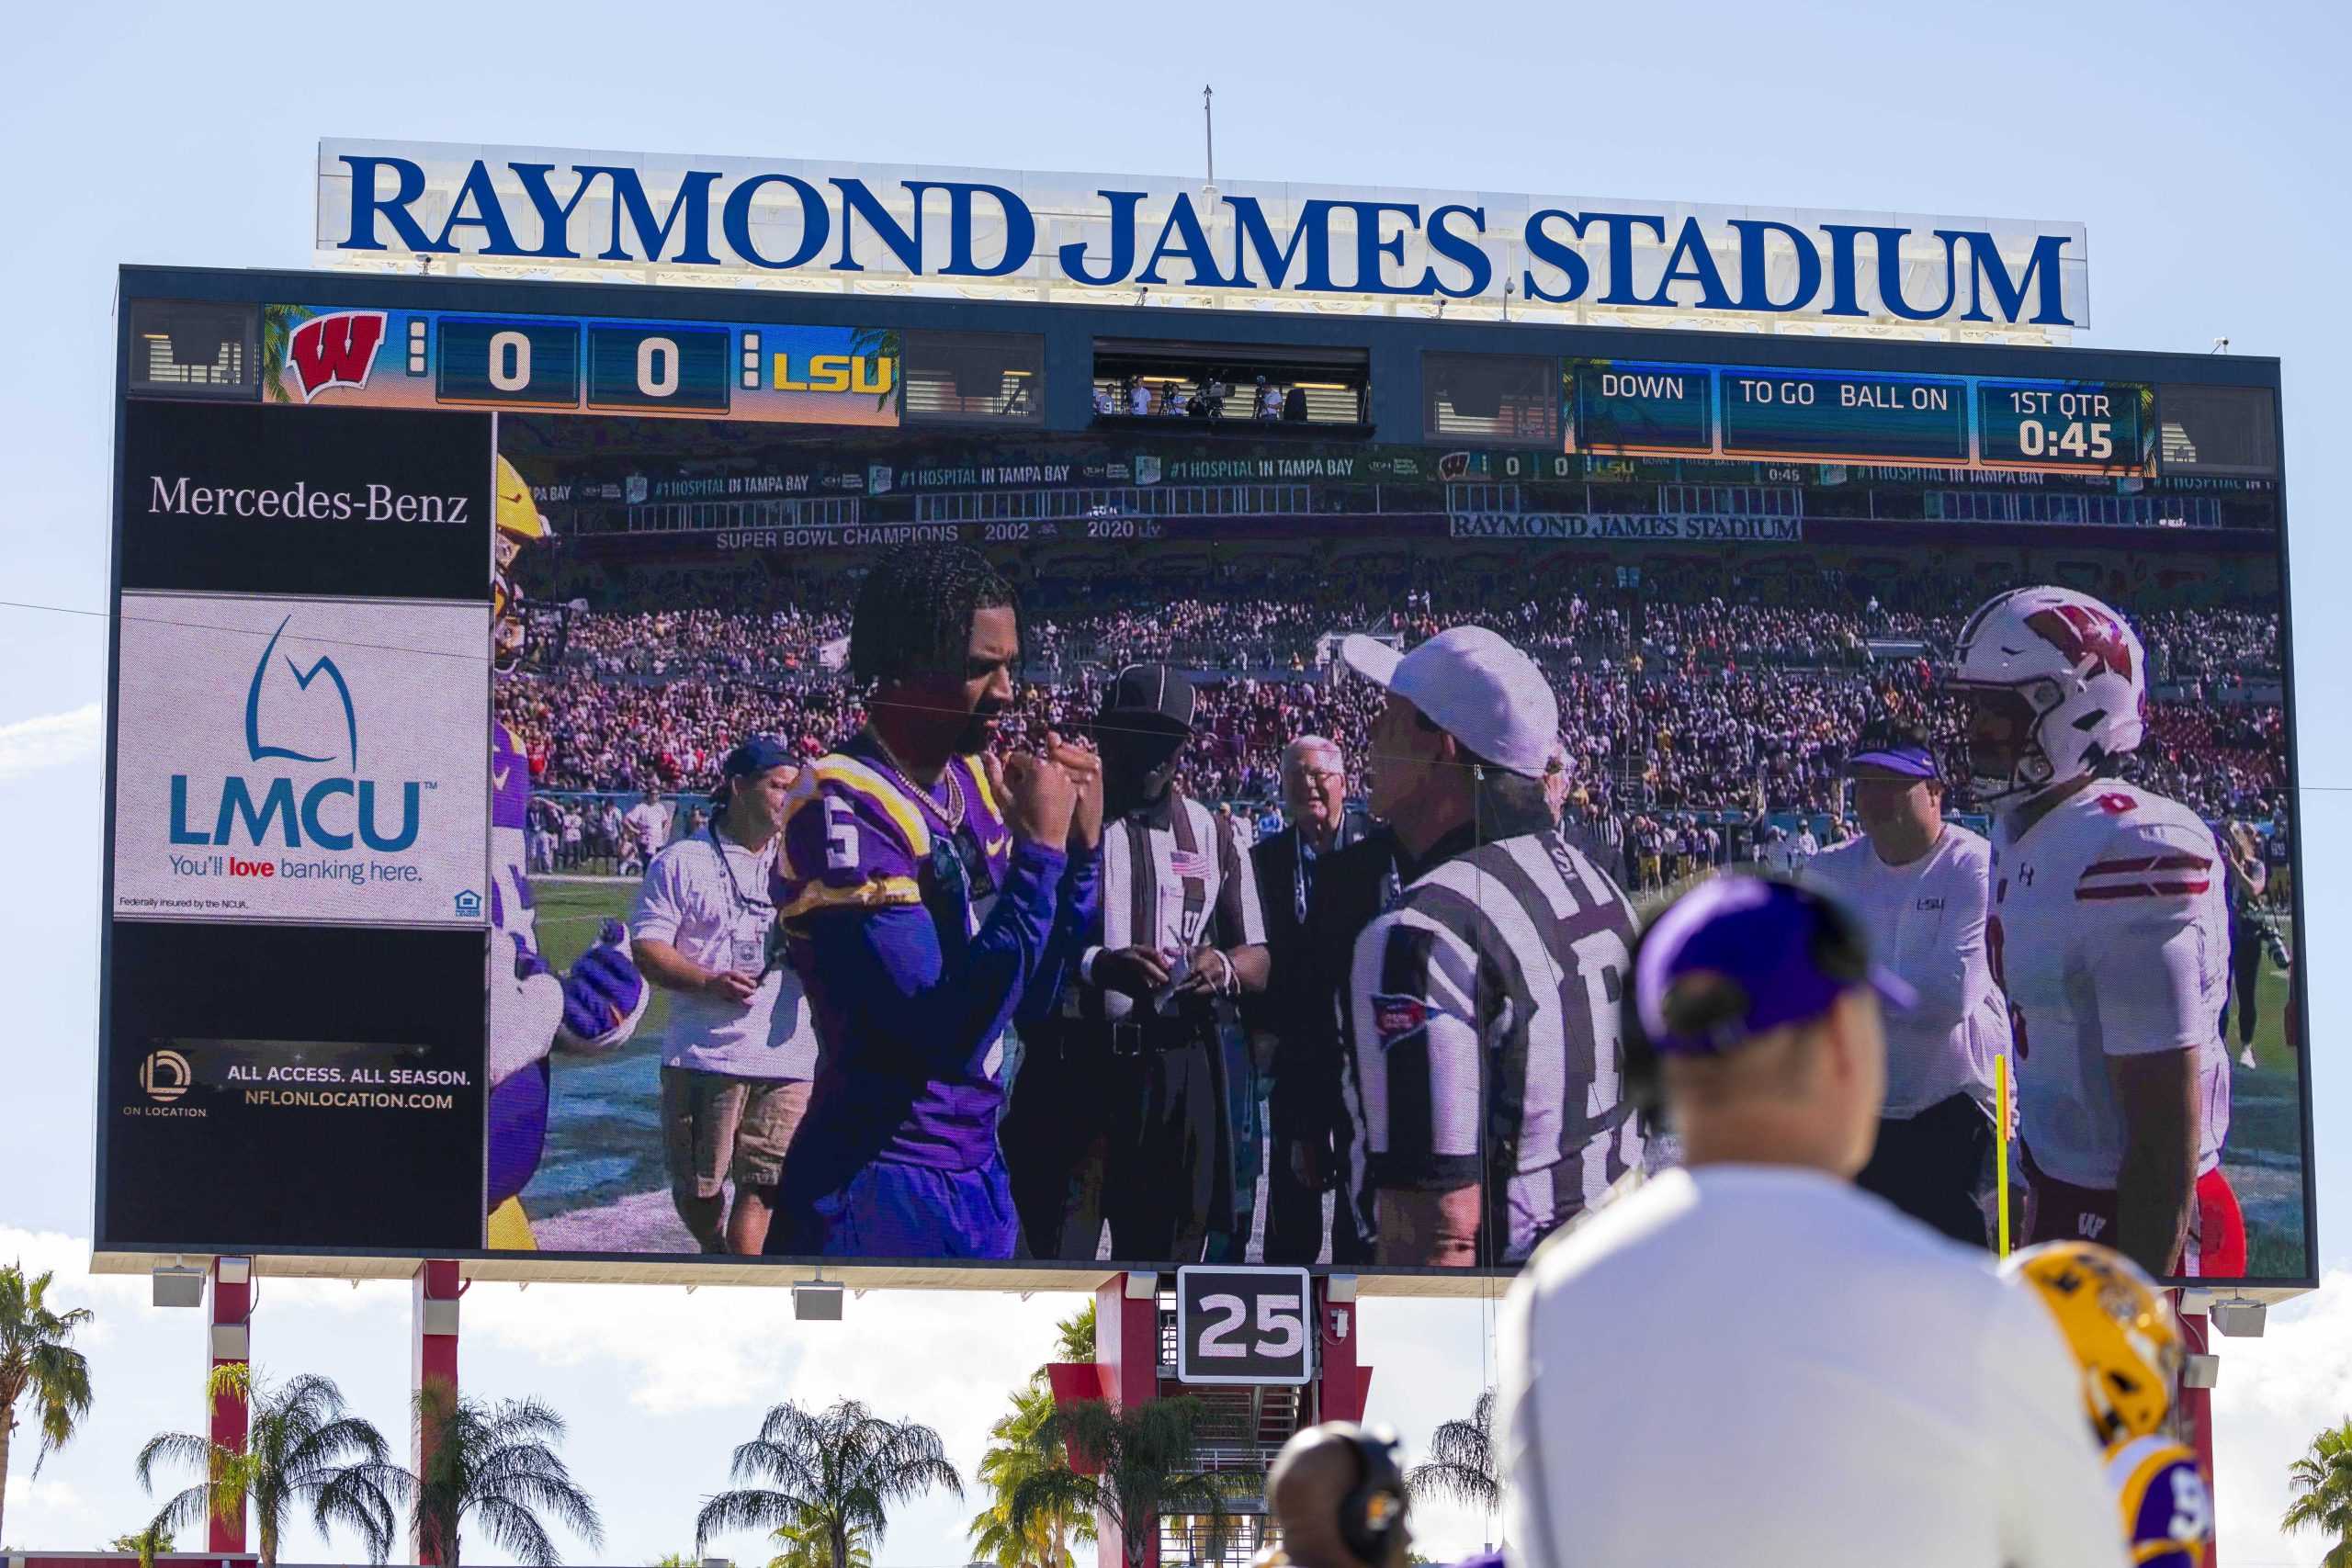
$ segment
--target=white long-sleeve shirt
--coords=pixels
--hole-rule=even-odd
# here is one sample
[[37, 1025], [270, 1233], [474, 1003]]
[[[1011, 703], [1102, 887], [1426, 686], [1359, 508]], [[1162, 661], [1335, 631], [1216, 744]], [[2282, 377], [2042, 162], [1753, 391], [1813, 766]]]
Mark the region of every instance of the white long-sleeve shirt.
[[1845, 908], [1868, 942], [1874, 960], [1910, 984], [1918, 993], [1915, 1007], [1886, 1018], [1888, 1075], [1885, 1116], [1909, 1118], [1960, 1092], [1989, 1103], [1993, 1056], [2009, 1051], [2008, 1012], [1987, 958], [1986, 923], [1990, 895], [1991, 846], [1982, 836], [1949, 823], [1927, 853], [1901, 866], [1887, 864], [1866, 838], [1857, 838], [1818, 855], [1802, 871], [1802, 881]]
[[1505, 1479], [1504, 1554], [1512, 1568], [1669, 1568], [1736, 1563], [1746, 1568], [2120, 1568], [2126, 1557], [2082, 1404], [2080, 1376], [2049, 1312], [2033, 1293], [1998, 1280], [1984, 1253], [1962, 1247], [1827, 1174], [1789, 1168], [1713, 1165], [1665, 1172], [1540, 1248], [1510, 1289], [1499, 1326], [1502, 1383], [1494, 1428]]

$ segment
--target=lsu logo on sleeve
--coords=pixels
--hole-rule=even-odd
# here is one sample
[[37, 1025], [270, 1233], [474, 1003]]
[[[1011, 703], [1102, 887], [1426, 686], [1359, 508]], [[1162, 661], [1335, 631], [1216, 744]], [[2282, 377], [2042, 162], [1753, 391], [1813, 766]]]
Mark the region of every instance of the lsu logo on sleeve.
[[298, 324], [288, 335], [286, 358], [288, 374], [306, 403], [321, 391], [334, 387], [365, 388], [386, 330], [387, 316], [381, 311], [347, 311], [311, 318]]

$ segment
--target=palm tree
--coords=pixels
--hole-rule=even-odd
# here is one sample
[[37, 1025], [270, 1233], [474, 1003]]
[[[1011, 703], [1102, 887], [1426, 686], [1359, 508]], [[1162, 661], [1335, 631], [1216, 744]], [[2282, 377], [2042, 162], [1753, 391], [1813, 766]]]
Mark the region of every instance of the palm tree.
[[562, 1559], [541, 1520], [542, 1513], [594, 1545], [602, 1546], [605, 1535], [594, 1502], [572, 1479], [554, 1446], [566, 1435], [566, 1423], [555, 1411], [533, 1398], [492, 1402], [465, 1397], [445, 1379], [433, 1379], [415, 1395], [414, 1418], [424, 1463], [416, 1483], [413, 1520], [421, 1560], [454, 1568], [458, 1564], [462, 1532], [469, 1516], [494, 1546], [523, 1562], [555, 1565]]
[[[974, 1561], [1011, 1568], [1072, 1568], [1071, 1540], [1093, 1541], [1096, 1531], [1091, 1513], [1045, 1507], [1022, 1529], [1012, 1523], [1011, 1500], [1024, 1480], [1046, 1470], [1069, 1469], [1066, 1449], [1038, 1443], [1036, 1434], [1055, 1412], [1052, 1393], [1040, 1377], [1015, 1393], [1012, 1411], [991, 1427], [991, 1444], [980, 1461], [977, 1478], [991, 1491], [994, 1500], [972, 1520], [967, 1531], [974, 1542]], [[1063, 1349], [1069, 1349], [1068, 1331], [1077, 1320], [1064, 1323]]]
[[263, 306], [260, 344], [261, 378], [267, 398], [273, 401], [290, 401], [290, 396], [281, 379], [293, 329], [316, 313], [305, 307], [274, 304]]
[[45, 1301], [53, 1275], [46, 1271], [28, 1280], [20, 1262], [0, 1268], [0, 1522], [5, 1522], [6, 1480], [18, 1404], [29, 1396], [42, 1436], [34, 1473], [50, 1452], [72, 1439], [79, 1419], [88, 1412], [92, 1399], [86, 1359], [69, 1343], [80, 1328], [94, 1319], [86, 1307], [53, 1312]]
[[895, 1422], [875, 1416], [862, 1403], [846, 1399], [816, 1415], [787, 1402], [768, 1410], [756, 1438], [734, 1450], [731, 1478], [758, 1484], [722, 1492], [708, 1499], [697, 1517], [696, 1551], [714, 1535], [747, 1529], [820, 1528], [829, 1549], [825, 1568], [852, 1568], [852, 1538], [858, 1532], [877, 1545], [885, 1533], [889, 1506], [938, 1486], [962, 1497], [962, 1479], [947, 1460], [937, 1431], [918, 1422]]
[[157, 1557], [175, 1551], [175, 1539], [171, 1531], [160, 1529], [152, 1522], [140, 1532], [118, 1536], [109, 1543], [108, 1551], [135, 1554], [141, 1568], [153, 1568]]
[[1500, 1505], [1500, 1485], [1495, 1464], [1492, 1427], [1496, 1393], [1491, 1387], [1480, 1394], [1471, 1417], [1442, 1422], [1432, 1434], [1429, 1445], [1430, 1461], [1411, 1468], [1406, 1479], [1412, 1492], [1431, 1491], [1489, 1512]]
[[2323, 1568], [2352, 1568], [2352, 1416], [2316, 1434], [2305, 1454], [2290, 1465], [2289, 1482], [2296, 1495], [2280, 1519], [2280, 1531], [2292, 1534], [2313, 1528], [2335, 1542], [2322, 1560]]
[[1096, 1359], [1096, 1304], [1091, 1297], [1080, 1311], [1057, 1324], [1057, 1360], [1062, 1362], [1091, 1362]]
[[1067, 1465], [1043, 1465], [1015, 1484], [1008, 1499], [1008, 1524], [1014, 1532], [1030, 1530], [1042, 1517], [1100, 1515], [1119, 1532], [1125, 1568], [1142, 1568], [1157, 1519], [1174, 1515], [1205, 1516], [1210, 1521], [1210, 1556], [1219, 1555], [1229, 1515], [1227, 1501], [1237, 1478], [1200, 1471], [1193, 1463], [1194, 1437], [1205, 1413], [1199, 1400], [1188, 1396], [1156, 1400], [1115, 1411], [1102, 1401], [1086, 1401], [1055, 1412], [1040, 1423], [1032, 1440], [1043, 1450], [1074, 1450], [1089, 1461], [1095, 1473], [1082, 1474]]
[[136, 1473], [143, 1489], [151, 1490], [157, 1461], [194, 1468], [206, 1478], [168, 1499], [149, 1528], [164, 1532], [193, 1527], [208, 1518], [241, 1519], [249, 1503], [255, 1513], [261, 1568], [275, 1568], [285, 1527], [297, 1509], [307, 1506], [314, 1527], [323, 1538], [341, 1525], [357, 1531], [373, 1562], [385, 1562], [395, 1540], [398, 1499], [411, 1482], [374, 1425], [349, 1413], [337, 1386], [327, 1378], [304, 1373], [275, 1387], [256, 1379], [245, 1362], [217, 1367], [207, 1382], [209, 1397], [232, 1396], [249, 1403], [248, 1434], [243, 1450], [222, 1445], [199, 1433], [163, 1433], [149, 1440], [137, 1456]]
[[[768, 1562], [767, 1568], [830, 1568], [831, 1539], [822, 1520], [812, 1515], [798, 1521], [779, 1526], [770, 1536], [783, 1550]], [[853, 1527], [849, 1532], [849, 1568], [872, 1568], [872, 1551], [863, 1527]]]

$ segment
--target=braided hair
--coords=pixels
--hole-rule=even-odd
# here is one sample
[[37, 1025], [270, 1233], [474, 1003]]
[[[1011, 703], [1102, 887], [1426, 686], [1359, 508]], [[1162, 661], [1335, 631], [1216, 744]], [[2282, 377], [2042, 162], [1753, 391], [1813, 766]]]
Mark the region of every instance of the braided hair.
[[1018, 606], [1013, 588], [977, 552], [964, 546], [902, 547], [882, 557], [869, 572], [857, 596], [851, 632], [850, 668], [855, 682], [866, 687], [929, 677], [959, 676], [966, 666], [975, 614], [984, 609]]

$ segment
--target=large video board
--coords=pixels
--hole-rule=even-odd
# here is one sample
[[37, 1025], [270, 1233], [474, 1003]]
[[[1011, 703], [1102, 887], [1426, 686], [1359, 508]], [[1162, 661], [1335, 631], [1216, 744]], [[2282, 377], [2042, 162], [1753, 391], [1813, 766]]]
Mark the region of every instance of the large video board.
[[[293, 1267], [430, 1255], [622, 1279], [813, 1261], [985, 1286], [1020, 1271], [1273, 1262], [1340, 1269], [1415, 1290], [1472, 1289], [1676, 1148], [1627, 1099], [1617, 1005], [1639, 921], [1701, 876], [1756, 868], [1842, 888], [1892, 839], [1851, 759], [1892, 733], [1917, 738], [1934, 762], [1938, 854], [1981, 850], [1976, 907], [1920, 906], [1881, 937], [1899, 968], [1969, 974], [1894, 1026], [1888, 1147], [1958, 1125], [1940, 1197], [1990, 1223], [1988, 1087], [1999, 1055], [2020, 1089], [2022, 1224], [2135, 1239], [2149, 1231], [2136, 1087], [2158, 1059], [2198, 1106], [2172, 1152], [2187, 1240], [2160, 1270], [2286, 1286], [2312, 1277], [2308, 1098], [2292, 1011], [2300, 913], [2275, 368], [2125, 355], [1361, 322], [1361, 350], [1210, 314], [1137, 340], [1119, 312], [391, 280], [126, 275], [98, 1247], [102, 1256], [261, 1251]], [[1464, 625], [1499, 633], [1550, 739], [1519, 785], [1464, 795], [1385, 715], [1382, 665]], [[2048, 588], [2010, 606], [2084, 689], [2124, 695], [2020, 797], [1962, 676], [1972, 613], [2014, 589]], [[1101, 773], [1105, 823], [1045, 788]], [[1525, 926], [1488, 919], [1488, 895], [1548, 912]]]

